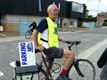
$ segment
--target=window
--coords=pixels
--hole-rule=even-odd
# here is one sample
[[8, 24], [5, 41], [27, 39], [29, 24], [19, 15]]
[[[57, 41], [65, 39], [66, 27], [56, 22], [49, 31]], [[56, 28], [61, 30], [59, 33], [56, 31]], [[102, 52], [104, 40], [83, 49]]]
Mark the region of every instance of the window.
[[70, 21], [70, 25], [74, 25], [74, 21]]
[[73, 2], [72, 5], [72, 11], [79, 12], [83, 13], [83, 5], [75, 2]]
[[66, 26], [66, 23], [64, 23], [64, 26]]

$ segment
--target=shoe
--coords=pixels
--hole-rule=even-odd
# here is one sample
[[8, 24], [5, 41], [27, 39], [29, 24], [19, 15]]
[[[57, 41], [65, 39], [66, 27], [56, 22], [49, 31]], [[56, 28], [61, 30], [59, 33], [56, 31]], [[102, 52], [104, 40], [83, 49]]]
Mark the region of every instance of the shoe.
[[71, 79], [67, 76], [65, 75], [66, 76], [61, 76], [61, 75], [55, 80], [73, 80]]

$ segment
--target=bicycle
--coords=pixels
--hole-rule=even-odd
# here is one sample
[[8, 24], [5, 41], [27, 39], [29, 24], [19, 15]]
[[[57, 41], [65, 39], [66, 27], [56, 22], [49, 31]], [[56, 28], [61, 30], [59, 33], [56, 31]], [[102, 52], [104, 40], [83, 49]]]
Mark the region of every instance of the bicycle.
[[[96, 70], [92, 62], [86, 59], [82, 59], [80, 58], [79, 60], [78, 55], [78, 50], [77, 45], [78, 45], [82, 42], [80, 41], [63, 41], [63, 42], [68, 44], [68, 46], [69, 44], [68, 49], [71, 50], [71, 48], [74, 44], [76, 50], [75, 54], [76, 52], [76, 56], [74, 60], [73, 59], [73, 64], [72, 63], [71, 67], [74, 66], [75, 69], [72, 73], [72, 79], [75, 80], [95, 80], [96, 72]], [[69, 74], [71, 70], [72, 72], [72, 69], [69, 69], [68, 77], [69, 76], [71, 76]], [[77, 73], [79, 75], [77, 78]], [[60, 41], [61, 41], [61, 40], [60, 39]], [[76, 71], [75, 72], [75, 70], [76, 70]]]
[[[22, 67], [22, 69], [23, 71], [20, 70], [16, 68], [15, 72], [16, 70], [16, 76], [18, 75], [22, 76], [22, 74], [26, 74], [31, 73], [32, 75], [30, 80], [33, 80], [33, 76], [35, 73], [38, 74], [38, 80], [57, 80], [53, 77], [52, 73], [56, 73], [55, 74], [60, 72], [61, 70], [61, 65], [57, 63], [54, 63], [52, 64], [58, 66], [54, 68], [55, 67], [52, 67], [49, 73], [49, 76], [43, 68], [43, 62], [44, 64], [46, 69], [48, 70], [48, 67], [46, 62], [48, 58], [49, 57], [45, 57], [43, 52], [41, 52], [41, 55], [42, 60], [39, 65], [38, 63], [36, 66], [36, 67], [31, 69], [31, 70], [28, 68], [29, 69], [24, 71]], [[74, 66], [75, 70], [73, 70], [72, 75], [73, 75], [75, 79], [72, 80], [95, 80], [96, 72], [94, 65], [89, 60], [85, 59], [78, 59], [78, 57], [76, 57], [73, 61], [73, 65], [72, 63], [71, 67]], [[63, 42], [68, 44], [68, 46], [69, 44], [68, 49], [71, 50], [71, 47], [75, 45], [76, 51], [77, 54], [78, 52], [77, 45], [78, 45], [82, 42], [78, 41], [63, 41]], [[72, 71], [72, 69], [69, 69], [68, 77], [69, 76], [70, 78], [70, 71]], [[40, 52], [37, 48], [35, 51], [35, 53], [36, 53]], [[77, 72], [79, 76], [75, 75]], [[22, 80], [21, 78], [20, 80]], [[21, 67], [20, 68], [21, 70]], [[88, 69], [90, 70], [87, 70]]]
[[[69, 71], [73, 71], [72, 74], [72, 77], [71, 78], [74, 80], [95, 80], [96, 72], [95, 68], [92, 62], [86, 59], [79, 59], [78, 56], [78, 50], [77, 45], [78, 45], [82, 42], [80, 41], [64, 41], [60, 39], [59, 41], [63, 42], [67, 44], [68, 44], [68, 49], [71, 50], [72, 46], [75, 46], [77, 56], [76, 54], [76, 56], [74, 60], [73, 59], [73, 64], [72, 64], [68, 72], [68, 76], [69, 78], [71, 75], [70, 74], [71, 72]], [[57, 79], [58, 78], [54, 79], [52, 74], [50, 73], [52, 72], [50, 72], [49, 76], [51, 80], [59, 80]], [[60, 66], [57, 66], [54, 70], [50, 70], [53, 71], [53, 72], [58, 69], [61, 70], [61, 66], [59, 63], [58, 65], [60, 65]], [[71, 68], [73, 65], [75, 69], [71, 70], [73, 69]], [[79, 76], [77, 76], [78, 73]]]
[[37, 26], [36, 22], [35, 21], [33, 22], [27, 27], [31, 28], [25, 33], [25, 37], [26, 39], [30, 39], [33, 31], [33, 28], [34, 30]]

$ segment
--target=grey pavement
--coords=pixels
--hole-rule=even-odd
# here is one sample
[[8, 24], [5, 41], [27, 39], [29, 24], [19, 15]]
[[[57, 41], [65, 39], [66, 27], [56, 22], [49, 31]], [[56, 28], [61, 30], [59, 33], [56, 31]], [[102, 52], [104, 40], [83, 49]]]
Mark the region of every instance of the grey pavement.
[[[12, 80], [12, 79], [14, 75], [14, 68], [13, 68], [8, 64], [13, 61], [19, 60], [18, 46], [18, 42], [25, 41], [30, 41], [32, 40], [28, 40], [23, 37], [25, 36], [17, 36], [17, 37], [1, 38], [0, 39], [0, 75], [2, 71], [3, 74], [5, 74], [0, 76], [0, 80]], [[76, 32], [65, 32], [61, 33], [60, 31], [60, 38], [62, 38], [68, 40], [79, 40], [83, 42], [78, 46], [79, 52], [80, 54], [87, 50], [91, 50], [91, 48], [107, 38], [107, 28], [100, 28], [102, 29], [88, 30], [90, 31]], [[96, 66], [96, 62], [98, 58], [102, 52], [104, 48], [103, 44], [101, 47], [102, 48], [97, 48], [97, 50], [87, 57], [87, 58], [93, 62], [96, 67], [96, 70], [98, 74], [97, 75], [96, 80], [100, 80], [99, 77], [100, 71], [101, 73], [101, 69], [100, 69]], [[67, 46], [66, 44], [60, 43], [60, 47], [62, 47], [66, 48]], [[63, 64], [62, 60], [60, 59], [56, 61], [59, 62], [61, 64]]]

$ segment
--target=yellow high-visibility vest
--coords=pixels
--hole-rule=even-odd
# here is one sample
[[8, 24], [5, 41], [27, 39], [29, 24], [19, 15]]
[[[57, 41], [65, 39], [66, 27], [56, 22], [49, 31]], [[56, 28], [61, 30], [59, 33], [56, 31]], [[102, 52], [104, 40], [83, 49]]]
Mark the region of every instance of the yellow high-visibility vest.
[[[58, 43], [58, 36], [57, 25], [48, 17], [45, 19], [47, 20], [48, 28], [48, 45], [51, 47], [58, 47], [59, 46]], [[39, 36], [39, 39], [41, 39], [41, 36]], [[41, 40], [39, 40], [39, 43], [41, 43]]]
[[45, 18], [47, 19], [48, 27], [48, 43], [50, 47], [58, 47], [58, 35], [57, 26], [49, 17]]
[[42, 44], [42, 39], [41, 41], [42, 34], [40, 32], [38, 35], [38, 43], [41, 44]]

